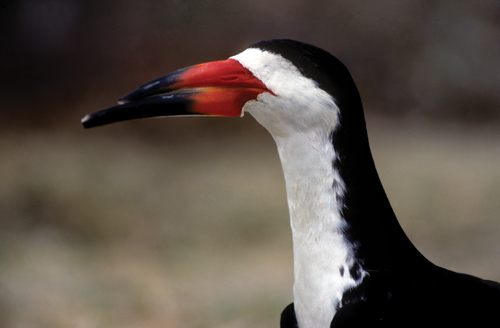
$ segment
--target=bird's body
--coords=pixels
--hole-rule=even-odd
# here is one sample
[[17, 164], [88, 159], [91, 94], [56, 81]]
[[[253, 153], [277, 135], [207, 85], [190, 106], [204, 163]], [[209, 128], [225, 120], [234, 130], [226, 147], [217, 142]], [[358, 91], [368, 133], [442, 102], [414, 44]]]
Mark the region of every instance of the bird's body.
[[[324, 50], [291, 40], [274, 40], [258, 43], [226, 61], [199, 65], [193, 68], [176, 72], [146, 85], [122, 99], [123, 104], [86, 117], [83, 124], [88, 127], [134, 118], [164, 115], [215, 114], [221, 116], [238, 116], [248, 112], [271, 133], [277, 145], [285, 177], [294, 247], [294, 303], [282, 313], [281, 326], [306, 328], [343, 327], [406, 327], [416, 325], [432, 327], [472, 325], [478, 327], [499, 321], [495, 310], [500, 310], [500, 284], [453, 272], [437, 267], [422, 256], [409, 240], [400, 226], [385, 194], [370, 152], [360, 97], [351, 76], [343, 64]], [[220, 73], [220, 79], [214, 79], [212, 69]], [[221, 115], [220, 106], [227, 108]]]

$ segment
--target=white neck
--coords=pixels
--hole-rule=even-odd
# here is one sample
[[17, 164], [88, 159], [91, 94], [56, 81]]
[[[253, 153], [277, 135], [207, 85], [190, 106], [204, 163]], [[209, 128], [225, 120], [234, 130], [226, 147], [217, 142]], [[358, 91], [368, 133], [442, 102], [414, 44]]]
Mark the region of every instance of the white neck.
[[[299, 133], [282, 138], [275, 137], [284, 171], [293, 237], [294, 257], [294, 304], [299, 328], [313, 328], [329, 327], [344, 292], [358, 284], [362, 279], [356, 281], [350, 277], [349, 271], [355, 264], [354, 246], [346, 238], [343, 233], [346, 223], [340, 214], [341, 198], [345, 190], [343, 181], [333, 165], [336, 154], [328, 134], [322, 134], [310, 130], [304, 133]], [[361, 278], [368, 273], [361, 271]]]
[[[276, 142], [284, 171], [293, 237], [295, 282], [294, 287], [294, 305], [297, 320], [300, 328], [328, 328], [346, 290], [358, 284], [367, 273], [356, 263], [355, 248], [347, 239], [344, 234], [347, 222], [341, 217], [341, 203], [346, 189], [337, 169], [333, 165], [337, 155], [330, 139], [331, 131], [339, 126], [339, 109], [332, 95], [320, 88], [317, 82], [305, 76], [288, 60], [277, 54], [254, 48], [250, 48], [232, 58], [238, 61], [264, 83], [273, 94], [265, 92], [259, 95], [256, 100], [247, 102], [243, 108], [243, 112], [248, 112], [271, 133]], [[356, 272], [357, 282], [350, 277], [350, 270]]]

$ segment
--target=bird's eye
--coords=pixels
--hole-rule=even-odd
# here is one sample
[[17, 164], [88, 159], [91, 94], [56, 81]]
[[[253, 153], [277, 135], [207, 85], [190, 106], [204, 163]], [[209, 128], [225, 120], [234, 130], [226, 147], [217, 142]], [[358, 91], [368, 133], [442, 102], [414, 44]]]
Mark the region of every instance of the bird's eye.
[[314, 61], [309, 54], [304, 54], [300, 56], [298, 60], [299, 66], [301, 70], [315, 70], [317, 67], [318, 66]]

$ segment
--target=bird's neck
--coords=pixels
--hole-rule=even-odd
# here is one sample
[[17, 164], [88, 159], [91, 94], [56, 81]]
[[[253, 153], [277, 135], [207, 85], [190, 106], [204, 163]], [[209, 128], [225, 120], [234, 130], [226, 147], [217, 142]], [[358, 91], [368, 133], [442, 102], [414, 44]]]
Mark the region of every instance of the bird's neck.
[[[345, 153], [343, 149], [336, 149], [333, 134], [312, 131], [298, 133], [283, 138], [275, 137], [284, 172], [293, 238], [294, 262], [294, 299], [296, 315], [300, 327], [330, 327], [330, 323], [337, 310], [341, 307], [343, 294], [361, 283], [372, 269], [389, 270], [392, 264], [392, 256], [387, 251], [393, 240], [409, 242], [399, 226], [379, 181], [367, 143], [359, 152]], [[403, 235], [392, 238], [390, 234]], [[344, 164], [353, 164], [345, 169]], [[358, 165], [361, 159], [364, 165]]]
[[275, 138], [277, 143], [285, 177], [293, 240], [294, 260], [294, 304], [299, 327], [329, 327], [332, 319], [345, 291], [355, 286], [357, 282], [351, 276], [349, 272], [354, 269], [359, 271], [359, 280], [365, 273], [356, 261], [355, 246], [346, 238], [345, 231], [347, 222], [342, 217], [342, 201], [345, 187], [338, 170], [334, 166], [337, 155], [328, 134], [323, 135], [311, 132], [296, 134], [283, 139]]

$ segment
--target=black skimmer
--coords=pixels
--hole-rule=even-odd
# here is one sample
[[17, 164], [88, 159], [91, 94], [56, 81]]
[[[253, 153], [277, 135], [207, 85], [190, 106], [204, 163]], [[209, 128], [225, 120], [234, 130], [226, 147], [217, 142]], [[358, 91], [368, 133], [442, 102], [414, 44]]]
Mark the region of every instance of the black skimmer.
[[284, 309], [281, 318], [281, 327], [319, 328], [326, 327], [479, 327], [500, 325], [500, 284], [441, 268], [428, 261], [413, 245], [402, 230], [387, 198], [377, 173], [369, 146], [361, 100], [354, 82], [345, 66], [336, 58], [322, 49], [292, 40], [273, 40], [256, 43], [244, 51], [226, 60], [201, 64], [182, 69], [146, 84], [119, 100], [119, 105], [86, 116], [82, 121], [86, 128], [137, 118], [184, 115], [241, 116], [247, 111], [269, 131], [276, 143], [284, 171], [293, 239], [294, 263], [294, 302]]

